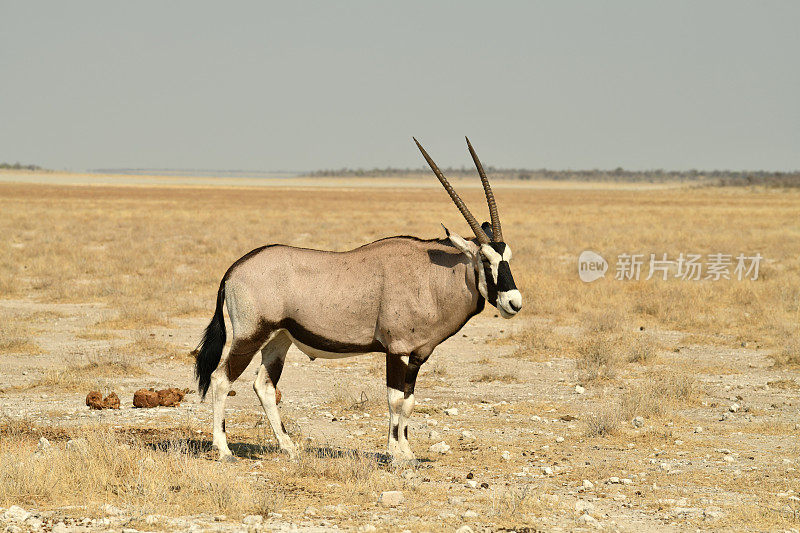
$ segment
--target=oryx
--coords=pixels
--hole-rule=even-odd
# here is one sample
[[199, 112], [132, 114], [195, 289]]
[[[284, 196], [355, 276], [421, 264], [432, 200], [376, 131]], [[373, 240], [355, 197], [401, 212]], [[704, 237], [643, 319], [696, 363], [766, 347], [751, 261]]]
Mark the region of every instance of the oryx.
[[[467, 145], [479, 173], [489, 207], [491, 222], [481, 226], [420, 144], [414, 140], [425, 159], [474, 232], [475, 239], [466, 239], [446, 229], [446, 239], [424, 240], [406, 235], [385, 238], [346, 252], [324, 251], [271, 244], [255, 249], [232, 264], [223, 277], [218, 290], [215, 313], [202, 338], [196, 360], [196, 375], [203, 398], [210, 388], [213, 407], [213, 443], [223, 460], [232, 458], [225, 435], [224, 404], [232, 382], [238, 378], [259, 350], [262, 360], [253, 385], [281, 449], [294, 458], [297, 452], [280, 419], [274, 393], [291, 343], [312, 359], [345, 357], [374, 352], [386, 353], [386, 378], [389, 414], [388, 451], [393, 459], [415, 460], [408, 442], [408, 420], [414, 407], [414, 388], [419, 369], [439, 344], [459, 331], [471, 317], [482, 311], [486, 300], [497, 308], [504, 319], [515, 316], [523, 305], [508, 264], [512, 254], [503, 237], [494, 196], [482, 166], [468, 139]], [[226, 335], [222, 305], [227, 305], [233, 336], [229, 352], [222, 358]]]

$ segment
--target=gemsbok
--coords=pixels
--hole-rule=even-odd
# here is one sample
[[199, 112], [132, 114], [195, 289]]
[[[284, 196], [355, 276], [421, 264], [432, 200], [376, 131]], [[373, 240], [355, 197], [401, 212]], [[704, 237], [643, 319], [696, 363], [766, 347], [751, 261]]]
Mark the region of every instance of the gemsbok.
[[[225, 402], [232, 383], [238, 378], [259, 350], [262, 358], [253, 386], [281, 449], [294, 458], [297, 452], [281, 421], [274, 396], [291, 343], [310, 358], [340, 358], [376, 352], [386, 355], [386, 379], [389, 415], [388, 451], [393, 460], [414, 461], [414, 454], [408, 442], [408, 422], [415, 404], [414, 391], [419, 369], [438, 345], [459, 331], [470, 318], [482, 311], [487, 300], [506, 319], [519, 313], [523, 300], [510, 271], [511, 251], [503, 237], [495, 199], [481, 163], [467, 138], [468, 148], [480, 175], [492, 220], [481, 226], [423, 147], [414, 139], [421, 153], [473, 231], [475, 239], [466, 239], [445, 229], [447, 238], [427, 240], [409, 236], [388, 237], [342, 253], [273, 244], [254, 249], [232, 264], [224, 274], [217, 293], [215, 313], [198, 348], [195, 372], [203, 399], [210, 388], [213, 408], [213, 444], [222, 460], [233, 460], [225, 435]], [[222, 305], [227, 305], [233, 338], [226, 356], [222, 357], [226, 336]]]

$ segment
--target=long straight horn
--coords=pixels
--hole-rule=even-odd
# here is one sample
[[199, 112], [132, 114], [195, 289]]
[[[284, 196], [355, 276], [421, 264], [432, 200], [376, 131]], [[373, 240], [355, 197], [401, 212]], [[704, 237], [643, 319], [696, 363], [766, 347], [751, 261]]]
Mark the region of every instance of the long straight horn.
[[415, 138], [413, 138], [414, 141], [432, 170], [441, 183], [472, 229], [479, 243], [484, 244], [488, 244], [489, 240], [479, 223], [471, 213], [463, 201], [456, 192], [431, 158], [425, 150]]
[[492, 240], [496, 242], [503, 242], [501, 226], [495, 199], [488, 180], [481, 163], [468, 138], [465, 136], [469, 151], [476, 166], [482, 182], [486, 197], [490, 213], [493, 235]]

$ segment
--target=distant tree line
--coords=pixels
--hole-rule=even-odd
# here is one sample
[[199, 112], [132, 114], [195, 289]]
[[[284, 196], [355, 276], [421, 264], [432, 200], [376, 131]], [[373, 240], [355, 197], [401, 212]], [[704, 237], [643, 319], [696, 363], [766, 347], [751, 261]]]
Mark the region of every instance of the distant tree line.
[[[674, 171], [659, 169], [639, 171], [627, 170], [620, 167], [612, 170], [598, 170], [505, 169], [485, 166], [487, 172], [493, 179], [528, 180], [623, 182], [656, 183], [673, 182], [683, 182], [700, 185], [733, 186], [757, 185], [779, 187], [800, 187], [800, 172], [736, 171], [721, 170], [703, 171], [698, 170]], [[406, 177], [429, 173], [428, 168], [386, 168], [358, 169], [343, 168], [313, 171], [303, 175], [313, 177]], [[451, 167], [442, 170], [448, 176], [461, 177], [476, 176], [476, 170], [465, 167], [455, 168]]]
[[42, 168], [36, 165], [31, 164], [27, 165], [23, 165], [18, 162], [12, 164], [5, 162], [0, 162], [0, 170], [42, 170]]

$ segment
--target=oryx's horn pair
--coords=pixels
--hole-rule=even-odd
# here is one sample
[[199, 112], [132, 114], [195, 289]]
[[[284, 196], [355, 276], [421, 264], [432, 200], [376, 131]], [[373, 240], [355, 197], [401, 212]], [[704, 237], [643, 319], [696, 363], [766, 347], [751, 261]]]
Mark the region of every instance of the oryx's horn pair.
[[[414, 137], [414, 141], [432, 170], [443, 186], [470, 226], [480, 244], [488, 244], [490, 240], [476, 219], [469, 210], [463, 201], [455, 191], [438, 167], [418, 141]], [[495, 199], [490, 185], [481, 163], [468, 138], [466, 138], [467, 146], [479, 173], [486, 197], [490, 213], [492, 229], [492, 242], [503, 242], [502, 231]]]

